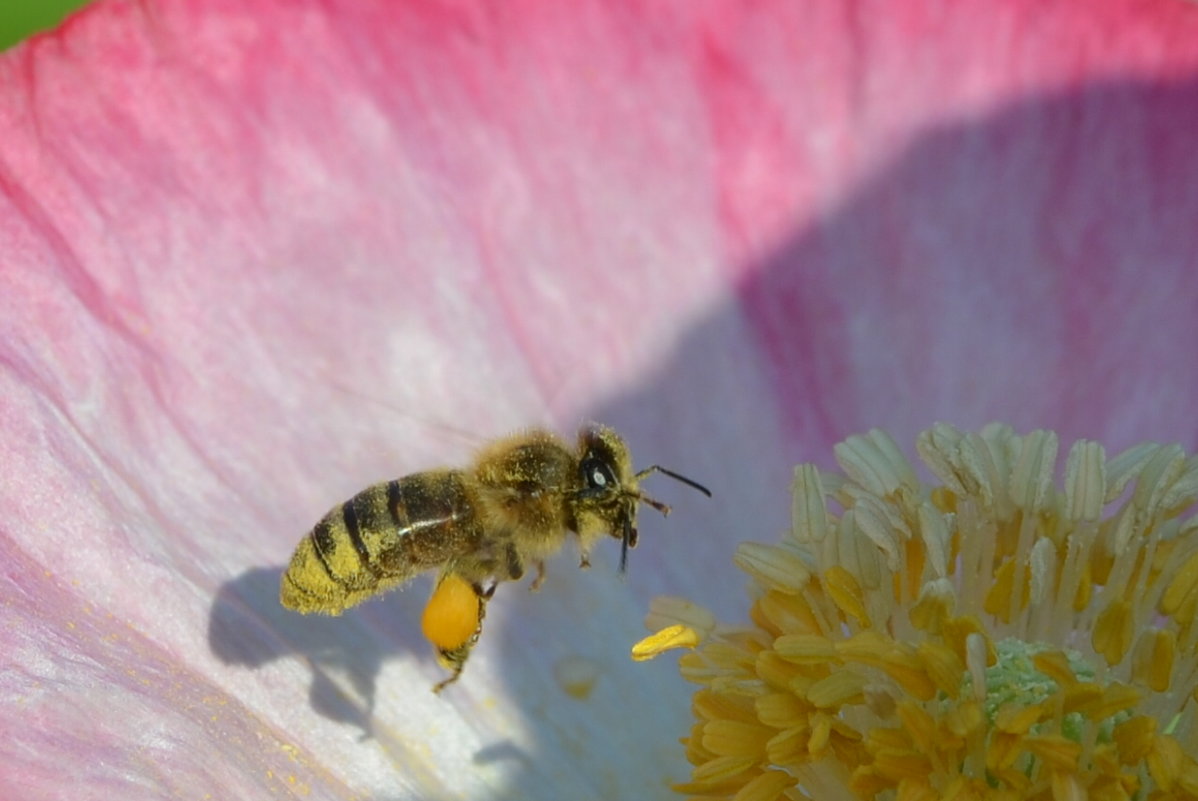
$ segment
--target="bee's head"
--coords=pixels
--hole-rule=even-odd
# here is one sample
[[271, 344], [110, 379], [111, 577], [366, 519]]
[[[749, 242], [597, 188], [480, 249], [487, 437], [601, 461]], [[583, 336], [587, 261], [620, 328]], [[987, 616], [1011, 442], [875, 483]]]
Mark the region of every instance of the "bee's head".
[[620, 572], [626, 569], [628, 550], [636, 546], [638, 538], [636, 519], [638, 503], [646, 503], [666, 515], [671, 511], [668, 506], [642, 493], [639, 489], [639, 480], [651, 472], [661, 472], [704, 493], [710, 497], [711, 493], [704, 487], [678, 474], [654, 464], [638, 473], [633, 473], [630, 453], [623, 439], [613, 430], [604, 426], [592, 425], [583, 428], [579, 434], [579, 488], [575, 496], [580, 527], [585, 526], [585, 517], [596, 518], [600, 524], [611, 536], [621, 539]]

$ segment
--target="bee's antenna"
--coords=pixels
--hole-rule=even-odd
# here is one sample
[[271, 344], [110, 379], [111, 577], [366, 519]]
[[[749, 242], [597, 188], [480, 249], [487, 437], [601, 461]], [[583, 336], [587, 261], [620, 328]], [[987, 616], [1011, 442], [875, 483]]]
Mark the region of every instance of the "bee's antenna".
[[[712, 493], [704, 486], [688, 478], [661, 466], [656, 464], [648, 467], [637, 473], [634, 477], [639, 480], [654, 472], [660, 472], [699, 491], [708, 497], [712, 497]], [[659, 509], [660, 508], [653, 502], [642, 496], [642, 499]]]
[[[623, 519], [620, 565], [619, 569], [621, 573], [626, 572], [628, 550], [636, 545], [637, 533], [631, 523], [632, 514], [626, 514]], [[694, 481], [659, 465], [652, 465], [635, 474], [634, 478], [638, 481], [651, 473], [658, 472], [662, 473], [701, 492], [710, 498], [713, 494], [705, 487]], [[630, 491], [624, 490], [625, 495], [652, 507], [667, 517], [670, 513], [671, 507], [639, 491]]]

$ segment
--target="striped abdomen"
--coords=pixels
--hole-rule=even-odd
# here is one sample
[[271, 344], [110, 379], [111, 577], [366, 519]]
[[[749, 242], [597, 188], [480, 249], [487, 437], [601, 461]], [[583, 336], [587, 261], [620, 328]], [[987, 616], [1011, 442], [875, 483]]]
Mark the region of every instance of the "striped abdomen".
[[282, 605], [301, 612], [338, 614], [380, 592], [403, 583], [415, 575], [477, 548], [481, 537], [473, 505], [458, 470], [420, 473], [369, 487], [331, 510], [299, 544], [282, 579], [280, 597]]

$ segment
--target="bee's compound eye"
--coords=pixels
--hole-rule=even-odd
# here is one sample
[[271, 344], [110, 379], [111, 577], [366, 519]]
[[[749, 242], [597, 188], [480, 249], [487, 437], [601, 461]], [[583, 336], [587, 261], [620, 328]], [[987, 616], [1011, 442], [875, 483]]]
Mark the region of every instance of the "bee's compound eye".
[[585, 483], [589, 490], [603, 490], [616, 486], [616, 481], [608, 466], [601, 460], [593, 456], [584, 460], [581, 466]]
[[445, 576], [437, 585], [424, 610], [421, 623], [424, 636], [436, 647], [443, 650], [454, 650], [466, 644], [478, 632], [482, 616], [482, 602], [473, 586], [458, 575], [452, 573]]

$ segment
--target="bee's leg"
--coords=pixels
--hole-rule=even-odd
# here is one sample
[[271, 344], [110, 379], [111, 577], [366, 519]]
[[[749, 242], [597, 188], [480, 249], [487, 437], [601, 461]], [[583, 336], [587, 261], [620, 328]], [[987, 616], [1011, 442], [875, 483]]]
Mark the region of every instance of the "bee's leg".
[[519, 581], [523, 576], [525, 571], [523, 563], [514, 545], [508, 544], [506, 551], [506, 556], [508, 579], [512, 581]]
[[531, 583], [529, 588], [531, 592], [539, 591], [545, 579], [546, 575], [545, 566], [543, 560], [537, 560], [535, 564], [537, 575]]
[[436, 648], [438, 662], [445, 668], [451, 671], [451, 675], [435, 685], [432, 689], [435, 694], [439, 694], [447, 686], [457, 681], [464, 669], [465, 664], [473, 648], [481, 635], [483, 620], [485, 616], [486, 604], [494, 594], [497, 584], [493, 584], [484, 590], [479, 583], [472, 583], [472, 587], [478, 599], [478, 613], [477, 628], [471, 637], [465, 642], [455, 648]]
[[440, 694], [443, 689], [458, 680], [464, 668], [465, 663], [468, 658], [473, 643], [468, 643], [453, 650], [437, 649], [438, 662], [444, 667], [452, 671], [450, 676], [433, 686], [432, 691], [436, 694]]

